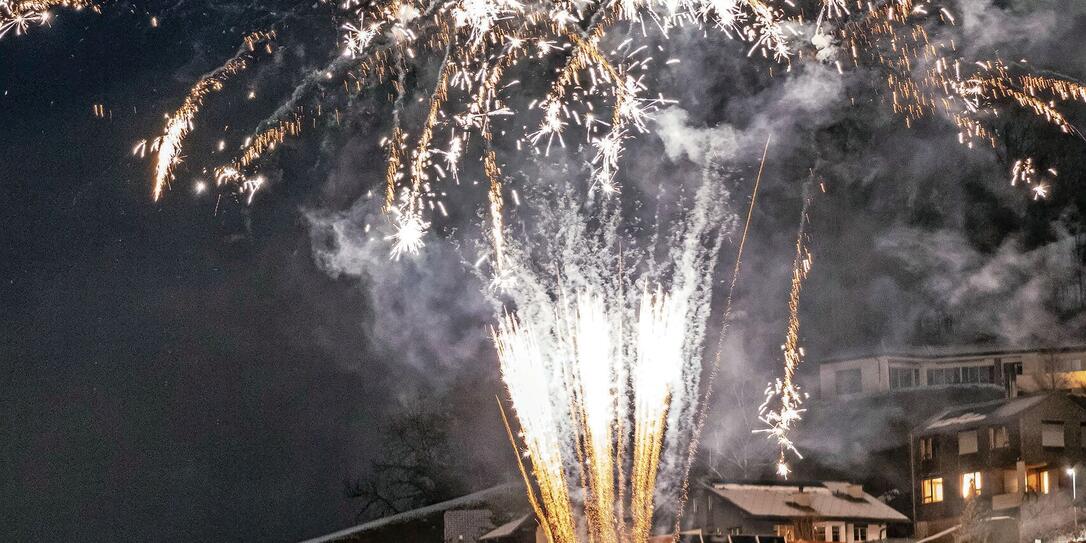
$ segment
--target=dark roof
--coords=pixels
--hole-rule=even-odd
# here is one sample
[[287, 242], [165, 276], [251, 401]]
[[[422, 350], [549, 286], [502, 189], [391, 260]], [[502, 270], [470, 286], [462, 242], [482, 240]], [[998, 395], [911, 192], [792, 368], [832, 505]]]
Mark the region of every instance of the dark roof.
[[1071, 345], [1054, 347], [1046, 346], [1034, 346], [1030, 347], [990, 345], [920, 346], [883, 347], [872, 349], [843, 350], [828, 356], [815, 359], [818, 364], [829, 363], [885, 356], [892, 357], [931, 359], [977, 356], [1012, 355], [1039, 352], [1054, 353], [1080, 351], [1086, 351], [1086, 345]]

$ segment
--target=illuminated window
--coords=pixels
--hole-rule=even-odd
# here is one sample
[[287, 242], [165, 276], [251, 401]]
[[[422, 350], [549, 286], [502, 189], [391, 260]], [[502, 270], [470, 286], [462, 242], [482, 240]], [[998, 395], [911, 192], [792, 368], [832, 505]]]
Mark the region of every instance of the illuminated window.
[[963, 497], [968, 498], [979, 495], [981, 494], [982, 486], [982, 477], [980, 472], [970, 472], [962, 474], [962, 483], [961, 488]]
[[1047, 447], [1057, 447], [1061, 448], [1065, 446], [1064, 433], [1064, 423], [1057, 421], [1042, 421], [1042, 446]]
[[989, 445], [991, 449], [1005, 448], [1009, 446], [1009, 438], [1006, 426], [989, 427]]
[[922, 481], [922, 500], [925, 504], [930, 503], [943, 502], [943, 478], [938, 478], [926, 479]]
[[926, 437], [919, 440], [919, 455], [921, 461], [934, 459], [934, 437]]
[[977, 438], [977, 431], [974, 430], [959, 432], [958, 436], [959, 446], [959, 454], [962, 455], [975, 453], [978, 451]]
[[1043, 494], [1049, 494], [1051, 490], [1049, 472], [1041, 470], [1027, 472], [1027, 478], [1026, 482], [1027, 486], [1027, 492]]

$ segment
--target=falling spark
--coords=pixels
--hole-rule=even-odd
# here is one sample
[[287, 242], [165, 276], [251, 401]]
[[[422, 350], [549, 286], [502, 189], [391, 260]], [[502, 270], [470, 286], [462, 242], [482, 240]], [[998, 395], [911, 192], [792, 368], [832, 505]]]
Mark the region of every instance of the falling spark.
[[755, 431], [764, 434], [775, 442], [779, 449], [776, 472], [780, 477], [787, 478], [791, 470], [787, 462], [787, 454], [791, 453], [802, 458], [790, 436], [791, 429], [802, 420], [804, 395], [793, 379], [805, 353], [799, 345], [799, 332], [800, 328], [799, 305], [803, 284], [811, 269], [812, 257], [806, 245], [805, 226], [808, 220], [807, 213], [810, 202], [809, 196], [805, 195], [799, 231], [796, 238], [795, 255], [792, 271], [788, 305], [789, 313], [785, 342], [781, 347], [784, 360], [783, 375], [767, 386], [765, 400], [759, 408], [759, 418], [768, 427]]
[[174, 176], [174, 170], [181, 160], [182, 147], [185, 139], [193, 127], [194, 120], [207, 96], [222, 89], [226, 80], [248, 67], [248, 56], [256, 44], [271, 39], [275, 34], [267, 32], [256, 32], [247, 36], [235, 55], [220, 67], [204, 76], [192, 87], [180, 108], [172, 115], [168, 117], [164, 133], [154, 141], [153, 147], [157, 152], [155, 156], [152, 199], [158, 201]]

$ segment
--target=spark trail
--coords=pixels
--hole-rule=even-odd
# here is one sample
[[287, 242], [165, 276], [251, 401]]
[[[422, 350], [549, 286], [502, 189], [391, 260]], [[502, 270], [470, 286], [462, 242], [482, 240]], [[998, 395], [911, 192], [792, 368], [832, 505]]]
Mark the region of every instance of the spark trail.
[[[767, 427], [756, 432], [764, 433], [778, 445], [779, 451], [776, 470], [779, 477], [786, 478], [791, 471], [786, 457], [790, 453], [802, 458], [790, 436], [792, 429], [802, 420], [804, 396], [794, 378], [797, 369], [803, 360], [804, 352], [799, 343], [800, 318], [799, 305], [803, 285], [811, 269], [812, 256], [807, 246], [806, 226], [811, 198], [809, 194], [805, 194], [795, 246], [795, 254], [792, 268], [788, 307], [789, 314], [784, 342], [781, 347], [784, 363], [782, 375], [767, 386], [765, 400], [759, 408], [759, 418]], [[805, 189], [809, 189], [812, 183], [807, 183]]]

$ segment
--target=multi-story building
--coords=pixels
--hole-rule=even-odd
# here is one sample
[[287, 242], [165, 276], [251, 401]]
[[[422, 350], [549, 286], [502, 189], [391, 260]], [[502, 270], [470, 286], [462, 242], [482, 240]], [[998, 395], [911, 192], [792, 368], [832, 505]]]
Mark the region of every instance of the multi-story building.
[[845, 399], [909, 389], [955, 385], [997, 386], [1004, 388], [1008, 396], [1051, 390], [1086, 389], [1086, 346], [1042, 349], [1010, 349], [928, 348], [871, 354], [862, 356], [824, 360], [819, 364], [818, 387], [819, 398], [826, 400]]
[[1061, 392], [1048, 393], [953, 407], [931, 418], [912, 433], [910, 447], [915, 532], [917, 537], [931, 536], [958, 525], [964, 507], [969, 500], [982, 500], [985, 509], [998, 516], [1018, 517], [1022, 506], [1030, 500], [1062, 491], [1072, 493], [1073, 471], [1086, 456], [1086, 411], [1080, 399]]

